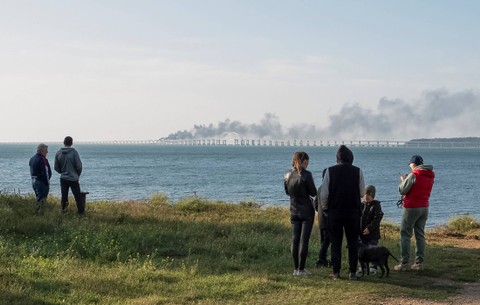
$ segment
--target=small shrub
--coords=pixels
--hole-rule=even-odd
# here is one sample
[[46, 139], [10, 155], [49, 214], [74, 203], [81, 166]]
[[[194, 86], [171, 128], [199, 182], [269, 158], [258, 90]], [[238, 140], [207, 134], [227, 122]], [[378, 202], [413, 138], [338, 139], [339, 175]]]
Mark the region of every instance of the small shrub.
[[159, 207], [169, 206], [170, 204], [170, 202], [167, 196], [163, 193], [156, 193], [152, 195], [149, 201], [149, 202], [152, 206]]
[[456, 216], [449, 219], [447, 225], [448, 229], [457, 231], [464, 232], [471, 230], [480, 228], [480, 222], [477, 221], [473, 216], [469, 215], [462, 215], [460, 216]]
[[181, 200], [174, 205], [175, 209], [176, 209], [183, 212], [205, 212], [210, 211], [215, 209], [216, 204], [213, 202], [197, 197], [188, 197], [182, 200]]
[[256, 208], [258, 209], [262, 207], [264, 205], [261, 203], [259, 203], [255, 201], [243, 201], [238, 203], [240, 204], [238, 205], [250, 208]]

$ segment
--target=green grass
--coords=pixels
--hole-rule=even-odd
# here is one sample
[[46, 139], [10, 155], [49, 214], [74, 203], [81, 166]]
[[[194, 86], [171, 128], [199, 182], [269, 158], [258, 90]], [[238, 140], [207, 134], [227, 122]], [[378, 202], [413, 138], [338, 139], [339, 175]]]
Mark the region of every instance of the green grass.
[[[328, 304], [373, 304], [390, 297], [403, 296], [421, 299], [439, 300], [454, 294], [461, 283], [477, 281], [480, 277], [478, 266], [480, 262], [480, 250], [459, 248], [440, 243], [428, 244], [427, 263], [425, 272], [393, 272], [394, 260], [389, 261], [392, 269], [390, 278], [366, 277], [356, 282], [346, 280], [332, 281], [329, 276], [331, 269], [313, 269], [319, 246], [318, 230], [313, 230], [307, 266], [314, 274], [309, 277], [292, 277], [293, 265], [289, 249], [291, 234], [288, 208], [264, 207], [254, 202], [235, 204], [216, 202], [194, 197], [172, 202], [164, 195], [156, 194], [147, 202], [88, 202], [85, 217], [77, 217], [74, 206], [65, 214], [60, 213], [59, 198], [50, 197], [44, 215], [34, 216], [34, 197], [0, 193], [0, 304], [249, 304]], [[383, 223], [381, 244], [386, 246], [398, 257], [399, 229], [395, 224]], [[456, 225], [455, 231], [462, 227], [466, 235], [477, 236], [480, 230], [477, 226]], [[347, 271], [345, 249], [342, 270], [344, 276]], [[478, 223], [474, 218], [465, 223]]]

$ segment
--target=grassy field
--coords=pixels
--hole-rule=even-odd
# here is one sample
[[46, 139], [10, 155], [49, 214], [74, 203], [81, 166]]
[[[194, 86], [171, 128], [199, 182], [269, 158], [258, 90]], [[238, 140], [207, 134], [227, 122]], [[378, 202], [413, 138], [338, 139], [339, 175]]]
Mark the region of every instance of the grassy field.
[[[480, 277], [480, 249], [468, 246], [458, 246], [457, 240], [476, 243], [480, 234], [480, 223], [469, 216], [451, 220], [447, 226], [429, 231], [427, 237], [426, 269], [422, 272], [393, 272], [394, 260], [389, 260], [392, 270], [390, 278], [380, 279], [376, 276], [363, 277], [358, 281], [341, 280], [333, 282], [330, 278], [331, 269], [313, 267], [319, 248], [319, 236], [317, 228], [312, 235], [307, 267], [314, 275], [307, 277], [292, 277], [293, 265], [289, 249], [291, 236], [288, 209], [275, 207], [261, 208], [255, 203], [227, 204], [192, 197], [173, 203], [159, 193], [146, 202], [88, 202], [85, 217], [78, 217], [72, 204], [68, 213], [61, 214], [58, 198], [50, 197], [44, 215], [34, 215], [34, 197], [0, 193], [0, 304], [267, 304], [376, 304], [393, 297], [405, 297], [422, 300], [440, 300], [455, 294], [462, 283], [479, 281]], [[381, 243], [399, 257], [399, 228], [392, 224], [383, 223]], [[342, 274], [347, 275], [346, 257], [343, 257]]]

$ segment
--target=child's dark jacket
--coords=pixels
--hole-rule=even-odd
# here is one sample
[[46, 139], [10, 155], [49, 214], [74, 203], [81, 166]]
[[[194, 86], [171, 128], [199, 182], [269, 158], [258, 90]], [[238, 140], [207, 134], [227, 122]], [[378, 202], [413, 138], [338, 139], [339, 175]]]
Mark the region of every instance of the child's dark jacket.
[[[382, 219], [384, 214], [382, 211], [380, 201], [374, 200], [368, 203], [364, 201], [362, 202], [361, 207], [362, 214], [361, 219], [361, 229], [360, 234], [362, 239], [371, 240], [376, 240], [380, 239], [380, 223]], [[365, 228], [368, 228], [370, 234], [366, 235], [362, 233]]]

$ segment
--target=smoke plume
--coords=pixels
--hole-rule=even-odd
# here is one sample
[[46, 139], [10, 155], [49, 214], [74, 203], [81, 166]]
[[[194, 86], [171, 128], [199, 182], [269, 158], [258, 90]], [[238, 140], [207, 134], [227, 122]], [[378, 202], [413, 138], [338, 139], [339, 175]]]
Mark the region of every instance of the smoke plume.
[[478, 118], [480, 114], [480, 96], [471, 91], [451, 93], [444, 89], [439, 89], [425, 93], [420, 99], [411, 104], [399, 99], [392, 99], [384, 98], [380, 99], [375, 109], [364, 107], [358, 103], [345, 105], [338, 113], [330, 116], [326, 127], [321, 127], [310, 124], [299, 124], [288, 127], [283, 126], [275, 114], [267, 113], [258, 124], [246, 124], [228, 119], [215, 125], [195, 125], [191, 131], [179, 131], [162, 139], [197, 139], [218, 137], [228, 133], [237, 133], [240, 137], [262, 139], [362, 140], [407, 140], [417, 138], [459, 137], [478, 136], [480, 125]]

